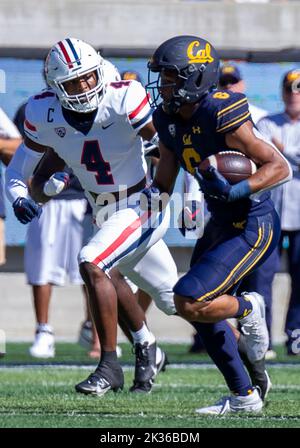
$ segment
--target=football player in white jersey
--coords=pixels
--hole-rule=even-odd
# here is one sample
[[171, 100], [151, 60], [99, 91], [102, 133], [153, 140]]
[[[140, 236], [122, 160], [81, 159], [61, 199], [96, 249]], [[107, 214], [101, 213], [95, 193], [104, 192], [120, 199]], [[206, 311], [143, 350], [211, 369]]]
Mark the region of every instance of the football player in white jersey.
[[59, 42], [51, 48], [45, 63], [45, 75], [50, 88], [30, 98], [26, 110], [25, 128], [26, 136], [6, 172], [6, 190], [17, 217], [24, 224], [41, 215], [41, 206], [30, 198], [26, 182], [39, 162], [39, 169], [32, 182], [32, 197], [39, 202], [45, 202], [63, 190], [69, 179], [63, 171], [66, 163], [78, 178], [93, 209], [96, 223], [94, 236], [79, 254], [80, 271], [88, 289], [91, 309], [101, 343], [101, 358], [97, 369], [84, 381], [76, 385], [76, 390], [81, 393], [102, 395], [111, 389], [115, 391], [123, 388], [124, 376], [116, 355], [117, 321], [117, 295], [122, 292], [121, 296], [126, 299], [119, 303], [119, 309], [130, 327], [135, 344], [136, 356], [135, 376], [132, 391], [150, 391], [157, 370], [155, 361], [156, 347], [155, 338], [143, 321], [144, 315], [134, 300], [130, 289], [119, 273], [123, 274], [152, 296], [159, 307], [168, 314], [175, 314], [172, 289], [177, 279], [176, 266], [165, 244], [161, 239], [168, 226], [169, 213], [168, 209], [149, 211], [140, 207], [140, 192], [145, 187], [146, 163], [144, 158], [142, 139], [154, 142], [156, 137], [147, 96], [141, 84], [135, 81], [112, 82], [106, 87], [104, 59], [89, 45], [77, 39], [69, 38]]

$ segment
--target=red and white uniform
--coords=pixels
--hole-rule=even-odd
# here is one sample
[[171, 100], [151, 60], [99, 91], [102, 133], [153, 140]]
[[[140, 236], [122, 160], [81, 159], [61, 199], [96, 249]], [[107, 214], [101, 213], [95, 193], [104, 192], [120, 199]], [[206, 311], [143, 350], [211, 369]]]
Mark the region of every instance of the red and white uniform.
[[[77, 258], [82, 247], [91, 236], [92, 234], [90, 222], [91, 220], [90, 215], [85, 214], [87, 204], [84, 193], [69, 187], [67, 190], [55, 197], [44, 205], [41, 217], [32, 221], [28, 227], [27, 237], [24, 255], [24, 266], [28, 283], [34, 285], [44, 285], [49, 283], [61, 286], [65, 284], [67, 277], [72, 284], [84, 284], [79, 271]], [[117, 81], [121, 79], [120, 75], [115, 66], [109, 60], [104, 60], [104, 64], [105, 84], [112, 81]]]
[[[142, 140], [137, 134], [144, 125], [151, 120], [151, 113], [144, 88], [137, 81], [119, 81], [110, 84], [97, 112], [93, 125], [86, 135], [72, 127], [64, 118], [61, 106], [55, 95], [51, 90], [47, 90], [31, 98], [26, 108], [25, 132], [30, 139], [46, 146], [52, 147], [65, 162], [72, 168], [74, 173], [79, 179], [83, 188], [94, 193], [111, 192], [117, 191], [119, 185], [127, 185], [128, 188], [136, 184], [145, 176], [147, 167], [144, 158]], [[97, 172], [97, 162], [99, 162], [99, 169]]]
[[110, 82], [101, 102], [91, 127], [80, 128], [73, 126], [70, 120], [63, 112], [59, 101], [51, 89], [44, 91], [30, 99], [26, 108], [25, 132], [30, 139], [44, 146], [52, 147], [73, 171], [78, 178], [93, 209], [94, 215], [99, 225], [99, 215], [106, 217], [96, 229], [93, 237], [80, 253], [79, 262], [91, 262], [97, 265], [108, 274], [110, 269], [116, 266], [135, 283], [151, 295], [162, 310], [169, 314], [175, 313], [172, 289], [177, 279], [177, 272], [175, 264], [165, 244], [161, 239], [168, 227], [169, 219], [168, 207], [164, 212], [154, 212], [142, 211], [139, 206], [139, 194], [133, 195], [109, 206], [101, 205], [101, 193], [117, 192], [121, 189], [128, 189], [142, 181], [146, 174], [147, 167], [144, 155], [142, 140], [138, 133], [151, 119], [151, 112], [145, 91], [141, 84], [135, 81]]

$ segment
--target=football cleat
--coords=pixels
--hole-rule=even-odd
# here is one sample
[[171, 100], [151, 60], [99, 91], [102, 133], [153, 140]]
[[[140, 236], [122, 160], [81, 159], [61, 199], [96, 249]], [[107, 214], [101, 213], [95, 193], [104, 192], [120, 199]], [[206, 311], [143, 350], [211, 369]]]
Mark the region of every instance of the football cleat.
[[88, 395], [94, 395], [101, 396], [110, 390], [116, 392], [123, 389], [124, 383], [124, 377], [122, 369], [117, 363], [111, 364], [104, 362], [98, 366], [94, 373], [90, 374], [87, 379], [75, 385], [75, 390], [80, 393]]
[[50, 326], [48, 326], [48, 329], [43, 330], [39, 329], [36, 331], [35, 338], [33, 345], [29, 348], [29, 352], [32, 357], [39, 358], [53, 358], [55, 355], [55, 344], [54, 335]]
[[157, 357], [157, 353], [156, 351], [156, 367], [157, 371], [156, 376], [161, 372], [164, 372], [166, 369], [166, 367], [169, 363], [168, 358], [166, 353], [158, 347], [157, 346], [157, 350], [158, 352], [159, 349], [161, 356], [159, 362]]
[[240, 412], [247, 413], [257, 413], [261, 412], [263, 407], [263, 403], [257, 390], [255, 388], [252, 393], [246, 396], [233, 396], [222, 397], [218, 402], [211, 406], [196, 409], [196, 413], [203, 415], [217, 415], [222, 416], [229, 413], [236, 413]]
[[[154, 379], [157, 374], [156, 355], [156, 342], [150, 345], [147, 342], [143, 344], [138, 343], [134, 345], [136, 358], [135, 369], [135, 374], [134, 378], [133, 385], [130, 389], [130, 392], [142, 392], [147, 393], [151, 392], [152, 387]], [[163, 363], [160, 363], [161, 365], [160, 371], [163, 367]]]
[[268, 370], [264, 370], [264, 371], [260, 378], [257, 374], [255, 379], [252, 380], [253, 384], [257, 389], [259, 393], [262, 400], [265, 401], [269, 392], [272, 387], [272, 383], [267, 371]]
[[250, 361], [247, 354], [247, 350], [246, 337], [241, 333], [238, 343], [238, 348], [240, 356], [243, 362], [246, 367], [252, 382], [253, 386], [257, 387], [258, 390], [263, 401], [267, 398], [268, 393], [272, 386], [272, 384], [265, 365], [265, 358], [258, 361]]
[[244, 297], [248, 299], [251, 303], [253, 308], [251, 312], [246, 316], [238, 320], [241, 326], [241, 332], [245, 335], [246, 339], [247, 356], [251, 362], [259, 361], [264, 358], [269, 346], [269, 337], [265, 317], [265, 306], [263, 298], [261, 295], [255, 292], [243, 293]]

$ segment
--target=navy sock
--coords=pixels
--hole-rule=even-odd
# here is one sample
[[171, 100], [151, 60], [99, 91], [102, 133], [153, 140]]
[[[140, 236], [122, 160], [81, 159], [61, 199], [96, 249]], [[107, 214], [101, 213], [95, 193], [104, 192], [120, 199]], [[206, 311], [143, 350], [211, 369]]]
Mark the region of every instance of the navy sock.
[[236, 296], [236, 300], [237, 299], [239, 303], [239, 307], [237, 312], [235, 316], [233, 316], [237, 318], [241, 318], [245, 317], [252, 311], [253, 307], [251, 301], [248, 299], [243, 295], [239, 296]]
[[248, 395], [252, 389], [251, 381], [245, 369], [238, 352], [237, 342], [232, 330], [226, 321], [221, 321], [216, 323], [208, 323], [192, 322], [192, 324], [200, 335], [207, 351], [209, 355], [223, 375], [228, 386], [231, 392], [238, 395]]

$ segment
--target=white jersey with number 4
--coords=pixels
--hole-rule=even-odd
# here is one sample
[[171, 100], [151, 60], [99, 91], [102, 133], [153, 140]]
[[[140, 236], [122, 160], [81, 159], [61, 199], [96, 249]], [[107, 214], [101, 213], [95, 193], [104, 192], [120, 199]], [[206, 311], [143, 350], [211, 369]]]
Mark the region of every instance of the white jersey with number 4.
[[[28, 138], [40, 144], [53, 148], [58, 155], [73, 169], [74, 173], [79, 179], [83, 188], [94, 193], [111, 192], [118, 191], [119, 185], [124, 185], [128, 188], [142, 180], [146, 173], [147, 167], [144, 156], [142, 140], [138, 133], [151, 119], [151, 112], [146, 92], [144, 88], [138, 81], [117, 81], [109, 84], [91, 126], [78, 126], [72, 120], [73, 114], [62, 109], [59, 101], [51, 89], [43, 91], [29, 99], [26, 109], [26, 116], [24, 128]], [[84, 114], [80, 114], [84, 119]]]

